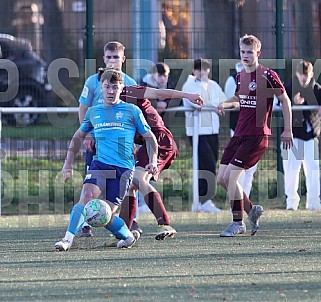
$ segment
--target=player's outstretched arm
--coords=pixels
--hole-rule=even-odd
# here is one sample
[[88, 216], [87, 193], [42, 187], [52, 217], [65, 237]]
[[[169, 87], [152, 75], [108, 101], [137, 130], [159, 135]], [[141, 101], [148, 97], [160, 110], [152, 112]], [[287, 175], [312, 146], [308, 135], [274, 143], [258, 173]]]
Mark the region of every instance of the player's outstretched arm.
[[291, 148], [293, 145], [292, 123], [292, 119], [291, 102], [286, 92], [279, 96], [278, 95], [278, 99], [282, 104], [282, 109], [284, 124], [284, 130], [280, 138], [283, 144], [283, 149], [287, 150]]
[[74, 160], [75, 157], [78, 153], [82, 145], [82, 143], [85, 137], [86, 137], [86, 133], [82, 132], [79, 128], [73, 136], [68, 148], [67, 154], [64, 165], [62, 169], [63, 174], [65, 183], [69, 178], [71, 178], [73, 174], [73, 167], [72, 167]]
[[187, 99], [191, 102], [198, 105], [203, 106], [204, 102], [202, 98], [199, 94], [193, 93], [183, 92], [178, 90], [170, 89], [157, 89], [149, 87], [146, 87], [144, 97], [150, 99], [179, 99], [183, 98]]
[[157, 165], [158, 149], [158, 144], [155, 135], [151, 132], [153, 131], [149, 131], [143, 135], [144, 138], [146, 142], [146, 147], [149, 159], [149, 163], [145, 168], [145, 170], [149, 173], [153, 174], [157, 173], [158, 169]]
[[219, 115], [224, 115], [225, 113], [225, 109], [229, 109], [238, 108], [239, 106], [239, 98], [235, 95], [229, 99], [225, 101], [220, 103], [215, 109], [215, 112]]

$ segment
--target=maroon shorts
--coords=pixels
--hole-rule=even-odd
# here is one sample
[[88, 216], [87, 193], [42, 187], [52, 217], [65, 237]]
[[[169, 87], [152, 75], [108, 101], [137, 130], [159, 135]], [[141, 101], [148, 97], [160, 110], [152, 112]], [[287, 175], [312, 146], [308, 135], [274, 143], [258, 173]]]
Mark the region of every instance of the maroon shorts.
[[232, 164], [241, 168], [248, 169], [256, 164], [260, 159], [265, 152], [268, 146], [268, 135], [261, 135], [259, 136], [250, 136], [232, 137], [230, 141], [226, 147], [222, 156], [220, 163], [225, 165]]
[[[160, 173], [164, 170], [169, 168], [178, 155], [178, 149], [174, 139], [170, 131], [165, 129], [164, 130], [154, 131], [153, 132], [156, 137], [158, 144], [158, 170], [157, 174], [153, 175], [153, 178], [156, 182]], [[145, 168], [145, 166], [149, 164], [149, 159], [148, 155], [145, 142], [138, 150], [136, 154], [136, 162], [135, 167], [141, 167]]]

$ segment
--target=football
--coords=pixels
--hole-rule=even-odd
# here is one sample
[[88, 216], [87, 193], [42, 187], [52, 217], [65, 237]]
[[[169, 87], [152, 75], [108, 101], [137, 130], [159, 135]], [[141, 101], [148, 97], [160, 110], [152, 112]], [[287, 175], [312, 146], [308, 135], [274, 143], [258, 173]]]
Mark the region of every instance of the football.
[[105, 201], [98, 199], [93, 199], [88, 202], [85, 206], [84, 210], [84, 214], [86, 221], [90, 226], [95, 227], [103, 227], [107, 225], [110, 221], [112, 216], [112, 212], [110, 207]]

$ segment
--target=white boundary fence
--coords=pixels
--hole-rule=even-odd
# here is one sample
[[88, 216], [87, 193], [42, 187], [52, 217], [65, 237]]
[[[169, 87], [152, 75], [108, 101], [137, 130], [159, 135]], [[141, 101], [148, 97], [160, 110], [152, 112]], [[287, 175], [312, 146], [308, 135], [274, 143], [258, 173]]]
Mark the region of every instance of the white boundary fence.
[[[78, 107], [40, 107], [42, 108], [28, 107], [21, 108], [15, 107], [0, 107], [0, 145], [2, 141], [2, 115], [5, 114], [29, 113], [45, 113], [49, 114], [66, 113], [77, 113], [79, 109]], [[0, 215], [1, 217], [2, 196], [2, 159], [0, 159]]]
[[[78, 113], [78, 107], [51, 107], [41, 108], [27, 107], [23, 108], [11, 107], [0, 107], [0, 144], [2, 140], [2, 114], [29, 113], [45, 113], [49, 114], [66, 113]], [[193, 196], [192, 211], [195, 212], [199, 201], [198, 182], [198, 141], [199, 135], [198, 128], [194, 126], [193, 141], [193, 155], [192, 159], [193, 179]], [[186, 111], [194, 112], [194, 125], [199, 125], [199, 114], [201, 110], [211, 111], [214, 110], [210, 108], [194, 109], [182, 107], [173, 107], [168, 109], [165, 111], [172, 112], [188, 112]], [[317, 110], [321, 107], [317, 106], [292, 106], [292, 111], [309, 110]], [[0, 215], [1, 217], [2, 183], [1, 181], [2, 177], [2, 171], [1, 158], [0, 160]], [[281, 111], [281, 108], [274, 108], [273, 111]]]

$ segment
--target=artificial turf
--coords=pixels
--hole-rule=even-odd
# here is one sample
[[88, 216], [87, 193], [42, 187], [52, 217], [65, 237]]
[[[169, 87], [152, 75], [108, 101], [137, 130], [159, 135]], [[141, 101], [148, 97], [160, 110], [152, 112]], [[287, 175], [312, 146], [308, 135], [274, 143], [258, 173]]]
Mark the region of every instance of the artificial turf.
[[63, 236], [69, 216], [13, 216], [0, 218], [0, 301], [166, 301], [321, 301], [321, 211], [297, 211], [273, 210], [264, 212], [261, 221], [261, 227], [256, 236], [244, 235], [232, 238], [220, 238], [219, 233], [230, 223], [231, 215], [228, 211], [217, 214], [195, 213], [184, 212], [170, 213], [172, 224], [178, 231], [176, 237], [160, 241], [154, 241], [155, 221], [152, 215], [141, 215], [138, 220], [144, 231], [142, 237], [132, 249], [104, 248], [105, 242], [110, 239], [108, 231], [101, 229], [95, 229], [93, 238], [77, 238], [70, 252], [56, 252], [53, 244]]

